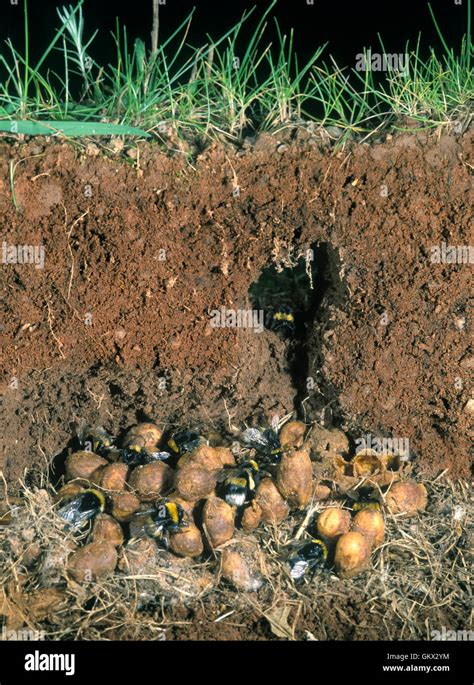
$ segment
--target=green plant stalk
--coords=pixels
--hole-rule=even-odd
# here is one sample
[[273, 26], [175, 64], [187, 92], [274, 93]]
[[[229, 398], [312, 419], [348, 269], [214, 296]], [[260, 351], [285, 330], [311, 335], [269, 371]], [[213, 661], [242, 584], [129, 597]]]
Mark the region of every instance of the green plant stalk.
[[15, 192], [14, 181], [14, 177], [16, 165], [12, 159], [9, 164], [9, 175], [10, 189], [13, 203], [16, 211], [18, 212], [18, 205]]

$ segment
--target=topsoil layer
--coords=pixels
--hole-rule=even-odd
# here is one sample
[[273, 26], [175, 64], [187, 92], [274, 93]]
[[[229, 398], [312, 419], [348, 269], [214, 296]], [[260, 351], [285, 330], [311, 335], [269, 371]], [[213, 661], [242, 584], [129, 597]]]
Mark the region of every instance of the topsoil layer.
[[[1, 146], [0, 178], [3, 257], [11, 245], [45, 246], [45, 263], [42, 269], [30, 264], [5, 264], [2, 269], [7, 313], [2, 326], [6, 423], [3, 471], [13, 489], [28, 468], [30, 475], [66, 447], [77, 421], [104, 425], [114, 433], [141, 418], [168, 424], [239, 424], [258, 413], [270, 418], [297, 409], [303, 418], [338, 423], [356, 439], [363, 434], [409, 439], [412, 455], [427, 472], [448, 468], [452, 476], [467, 476], [471, 463], [469, 426], [473, 362], [469, 305], [472, 264], [432, 263], [432, 247], [469, 245], [472, 212], [473, 132], [461, 138], [406, 134], [375, 144], [359, 144], [336, 154], [304, 131], [284, 141], [262, 135], [252, 147], [237, 150], [214, 144], [189, 164], [182, 154], [166, 155], [154, 145], [141, 145], [137, 157], [85, 154], [82, 147], [41, 141]], [[320, 299], [297, 340], [269, 331], [210, 327], [210, 311], [220, 308], [247, 309], [249, 287], [271, 263], [284, 265], [317, 246], [323, 246], [314, 286]]]

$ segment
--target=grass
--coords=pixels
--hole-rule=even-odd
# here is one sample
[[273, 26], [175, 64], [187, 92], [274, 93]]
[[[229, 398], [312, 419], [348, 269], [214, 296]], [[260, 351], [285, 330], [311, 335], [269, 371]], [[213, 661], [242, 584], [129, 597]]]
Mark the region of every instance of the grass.
[[[126, 29], [117, 25], [114, 35], [115, 51], [113, 64], [97, 64], [90, 52], [98, 31], [87, 33], [81, 3], [58, 10], [59, 28], [43, 54], [34, 62], [30, 53], [28, 7], [24, 1], [24, 47], [21, 53], [8, 38], [0, 56], [0, 72], [5, 72], [0, 87], [0, 131], [15, 134], [60, 134], [66, 136], [118, 135], [161, 136], [170, 130], [180, 138], [208, 139], [223, 136], [236, 142], [249, 131], [277, 131], [285, 127], [313, 122], [315, 126], [335, 126], [341, 130], [343, 140], [351, 133], [367, 133], [388, 125], [401, 127], [409, 120], [411, 127], [430, 128], [445, 126], [466, 127], [472, 115], [474, 85], [471, 64], [471, 2], [467, 2], [467, 28], [457, 52], [448, 46], [431, 8], [430, 12], [443, 49], [440, 55], [431, 48], [427, 58], [422, 58], [420, 37], [414, 49], [406, 44], [404, 52], [409, 55], [408, 69], [402, 71], [388, 70], [380, 83], [372, 72], [340, 67], [331, 57], [321, 61], [327, 45], [319, 46], [305, 64], [300, 64], [294, 49], [293, 34], [284, 35], [276, 23], [277, 41], [272, 46], [265, 38], [271, 12], [278, 0], [272, 0], [260, 18], [256, 19], [255, 8], [245, 13], [237, 24], [217, 40], [207, 35], [207, 42], [199, 47], [189, 46], [187, 39], [193, 12], [153, 51], [139, 38], [130, 46]], [[243, 28], [250, 20], [256, 25], [244, 51], [236, 48], [241, 45]], [[62, 69], [55, 72], [47, 66], [52, 57], [59, 55]]]

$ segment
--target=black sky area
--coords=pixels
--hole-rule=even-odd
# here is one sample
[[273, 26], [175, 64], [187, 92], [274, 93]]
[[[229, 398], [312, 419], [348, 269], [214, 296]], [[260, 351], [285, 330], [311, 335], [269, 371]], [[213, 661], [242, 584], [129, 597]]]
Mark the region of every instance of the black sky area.
[[[323, 43], [329, 42], [325, 55], [332, 54], [342, 66], [354, 66], [355, 55], [367, 47], [380, 48], [376, 32], [382, 34], [386, 52], [403, 52], [408, 39], [413, 47], [419, 32], [422, 32], [423, 54], [429, 45], [441, 49], [428, 8], [427, 0], [371, 0], [352, 2], [314, 0], [314, 5], [308, 5], [307, 0], [279, 0], [271, 15], [277, 18], [283, 33], [295, 28], [294, 44], [301, 64]], [[242, 33], [242, 46], [250, 35], [262, 13], [269, 4], [266, 0], [246, 0], [214, 2], [210, 0], [167, 0], [160, 8], [160, 38], [165, 40], [194, 7], [195, 11], [188, 37], [190, 45], [199, 46], [206, 42], [206, 33], [217, 39], [240, 19], [244, 10], [257, 7]], [[139, 0], [124, 2], [101, 2], [97, 0], [84, 0], [85, 35], [89, 37], [96, 28], [100, 30], [91, 50], [92, 57], [103, 64], [114, 60], [115, 46], [110, 34], [115, 28], [115, 18], [127, 27], [130, 47], [136, 37], [145, 38], [149, 47], [152, 11], [152, 0]], [[71, 3], [58, 0], [30, 0], [28, 4], [30, 23], [30, 49], [33, 61], [46, 48], [59, 24], [56, 8]], [[467, 0], [458, 6], [454, 0], [431, 0], [431, 4], [448, 44], [457, 50], [461, 37], [466, 31]], [[18, 5], [11, 4], [17, 0], [1, 0], [0, 43], [9, 36], [19, 48], [23, 43], [23, 0], [18, 0]], [[276, 37], [272, 18], [268, 27], [268, 41]]]

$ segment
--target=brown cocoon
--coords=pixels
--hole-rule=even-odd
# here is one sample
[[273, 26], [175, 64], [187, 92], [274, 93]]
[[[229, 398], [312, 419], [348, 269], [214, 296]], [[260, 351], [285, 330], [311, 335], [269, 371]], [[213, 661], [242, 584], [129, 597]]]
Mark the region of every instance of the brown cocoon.
[[92, 452], [88, 451], [79, 451], [68, 456], [65, 462], [65, 471], [67, 480], [79, 479], [90, 480], [94, 473], [94, 472], [108, 464], [107, 460]]
[[246, 546], [242, 548], [232, 546], [226, 548], [223, 552], [221, 562], [221, 568], [222, 576], [238, 590], [245, 591], [255, 591], [259, 589], [261, 585], [261, 580], [252, 570], [249, 554], [245, 553]]
[[112, 544], [102, 541], [89, 543], [78, 550], [73, 554], [68, 563], [68, 570], [71, 576], [77, 581], [87, 582], [101, 578], [113, 573], [117, 564], [118, 557], [116, 549]]
[[201, 555], [204, 549], [201, 534], [198, 528], [192, 523], [177, 533], [170, 535], [170, 547], [173, 552], [184, 557], [195, 557]]
[[132, 493], [128, 492], [122, 492], [113, 495], [111, 498], [112, 506], [111, 513], [114, 518], [121, 522], [126, 522], [130, 520], [135, 513], [139, 511], [140, 507], [140, 501], [138, 497]]
[[113, 491], [120, 491], [124, 490], [129, 469], [127, 465], [123, 463], [113, 463], [115, 464], [110, 464], [101, 469], [98, 481], [98, 483], [104, 490]]
[[115, 547], [118, 547], [122, 545], [124, 541], [124, 537], [122, 529], [118, 521], [108, 514], [100, 514], [95, 518], [92, 533], [92, 541], [95, 542], [103, 541], [111, 544]]
[[335, 553], [335, 565], [338, 575], [342, 578], [351, 578], [366, 570], [370, 564], [371, 547], [370, 543], [365, 536], [358, 532], [348, 532], [341, 536], [337, 541]]
[[[254, 500], [252, 500], [243, 511], [241, 522], [241, 526], [244, 531], [250, 532], [256, 529], [259, 525], [262, 519], [262, 510], [259, 504]], [[285, 502], [282, 500], [283, 504]]]
[[79, 483], [75, 482], [69, 482], [61, 487], [58, 491], [54, 498], [54, 502], [57, 503], [63, 500], [70, 499], [75, 497], [85, 491], [85, 487]]
[[175, 484], [176, 490], [182, 498], [189, 501], [193, 501], [205, 498], [213, 492], [216, 486], [217, 480], [216, 476], [217, 472], [192, 463], [188, 463], [177, 471], [176, 475]]
[[359, 478], [366, 477], [379, 473], [381, 473], [385, 470], [385, 466], [378, 454], [370, 450], [364, 450], [356, 455], [352, 460], [354, 471], [354, 475]]
[[298, 448], [302, 446], [304, 442], [304, 438], [307, 427], [303, 422], [297, 421], [291, 421], [284, 425], [280, 432], [280, 443], [283, 448]]
[[235, 530], [235, 509], [218, 497], [212, 497], [207, 500], [203, 510], [203, 523], [210, 542], [213, 547], [217, 547], [232, 538]]
[[328, 486], [320, 484], [315, 484], [313, 491], [313, 496], [315, 500], [319, 501], [323, 501], [329, 498], [331, 494], [331, 490]]
[[229, 466], [235, 466], [236, 462], [233, 454], [229, 448], [221, 446], [214, 448], [220, 459], [222, 467]]
[[271, 478], [264, 478], [259, 484], [256, 490], [255, 498], [255, 502], [261, 510], [261, 517], [264, 522], [272, 524], [279, 524], [285, 519], [289, 512], [288, 506]]
[[330, 543], [334, 543], [340, 536], [349, 531], [351, 523], [351, 515], [349, 511], [336, 507], [331, 507], [326, 509], [319, 515], [317, 523], [317, 529], [320, 536]]
[[222, 469], [222, 463], [221, 458], [216, 448], [205, 445], [201, 445], [192, 452], [183, 456], [180, 460], [178, 465], [179, 469], [191, 464], [210, 470]]
[[428, 496], [426, 488], [424, 485], [413, 480], [405, 480], [407, 481], [398, 482], [393, 485], [387, 494], [385, 499], [387, 506], [392, 513], [401, 514], [408, 516], [412, 516], [426, 508]]
[[307, 450], [302, 450], [291, 453], [284, 453], [277, 467], [277, 485], [280, 492], [289, 503], [291, 507], [298, 508], [304, 508], [308, 503], [311, 497], [313, 476], [311, 459]]
[[145, 448], [152, 449], [156, 448], [162, 437], [162, 431], [155, 423], [139, 423], [128, 430], [124, 438], [124, 443], [129, 444], [133, 443], [135, 437], [139, 438], [138, 443]]
[[384, 539], [385, 531], [385, 525], [383, 516], [380, 510], [367, 509], [363, 509], [357, 513], [353, 521], [353, 530], [362, 533], [369, 541], [373, 548], [381, 545]]
[[129, 481], [130, 486], [135, 489], [140, 499], [145, 502], [152, 501], [165, 491], [169, 489], [172, 485], [174, 474], [173, 470], [167, 465], [162, 462], [158, 461], [136, 467], [132, 472]]

